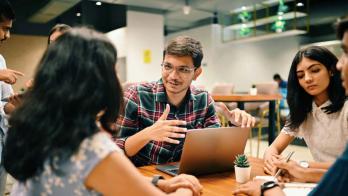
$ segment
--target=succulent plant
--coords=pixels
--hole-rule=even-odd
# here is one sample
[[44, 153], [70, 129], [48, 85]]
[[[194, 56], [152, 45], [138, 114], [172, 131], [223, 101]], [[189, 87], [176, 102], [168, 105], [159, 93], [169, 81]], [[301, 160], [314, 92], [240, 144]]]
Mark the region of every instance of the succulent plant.
[[238, 167], [246, 168], [250, 166], [249, 162], [246, 156], [247, 155], [241, 154], [239, 155], [237, 155], [235, 159], [234, 164]]

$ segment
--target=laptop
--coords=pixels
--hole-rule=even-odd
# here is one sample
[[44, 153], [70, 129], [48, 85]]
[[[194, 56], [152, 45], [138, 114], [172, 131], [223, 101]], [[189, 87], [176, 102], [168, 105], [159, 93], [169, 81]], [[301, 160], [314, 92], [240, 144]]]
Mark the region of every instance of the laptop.
[[161, 171], [174, 176], [183, 173], [195, 175], [201, 175], [222, 172], [229, 171], [234, 169], [234, 162], [236, 154], [243, 154], [250, 131], [250, 128], [230, 127], [221, 127], [219, 128], [210, 128], [189, 130], [186, 135], [180, 162], [179, 164], [171, 164], [159, 165], [155, 168]]

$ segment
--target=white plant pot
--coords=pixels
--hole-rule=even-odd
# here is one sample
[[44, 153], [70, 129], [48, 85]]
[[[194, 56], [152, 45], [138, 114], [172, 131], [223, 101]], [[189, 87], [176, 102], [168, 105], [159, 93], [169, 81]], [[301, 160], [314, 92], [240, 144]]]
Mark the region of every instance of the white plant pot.
[[257, 95], [257, 88], [250, 88], [249, 93], [251, 95]]
[[245, 168], [234, 166], [235, 167], [235, 171], [236, 181], [239, 183], [243, 183], [247, 182], [250, 178], [251, 170], [251, 166], [250, 166], [246, 168]]

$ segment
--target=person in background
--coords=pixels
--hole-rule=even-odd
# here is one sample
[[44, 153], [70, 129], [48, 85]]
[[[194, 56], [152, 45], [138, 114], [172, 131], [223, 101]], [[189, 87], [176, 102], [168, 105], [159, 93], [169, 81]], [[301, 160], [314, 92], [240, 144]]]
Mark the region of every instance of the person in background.
[[55, 41], [58, 37], [70, 29], [72, 28], [68, 25], [64, 24], [56, 24], [50, 31], [48, 38], [48, 45]]
[[[11, 69], [7, 69], [5, 60], [0, 53], [0, 100], [1, 98], [0, 105], [0, 195], [4, 195], [5, 188], [6, 184], [6, 179], [7, 175], [3, 167], [3, 162], [2, 155], [4, 139], [8, 128], [7, 123], [7, 115], [11, 113], [15, 108], [18, 103], [19, 103], [18, 96], [13, 96], [13, 90], [11, 85], [17, 82], [18, 77], [25, 75], [20, 72]], [[15, 14], [10, 4], [7, 0], [0, 0], [0, 48], [4, 41], [10, 38], [10, 31], [12, 27], [12, 23], [15, 18]], [[10, 99], [5, 101], [4, 99]]]
[[[130, 87], [125, 91], [125, 113], [118, 119], [117, 123], [120, 128], [120, 138], [115, 139], [118, 146], [124, 150], [126, 154], [136, 166], [152, 164], [159, 164], [176, 161], [180, 159], [186, 132], [191, 129], [217, 127], [221, 126], [215, 113], [214, 102], [208, 92], [195, 88], [191, 83], [199, 77], [202, 72], [201, 62], [203, 57], [202, 47], [200, 42], [190, 37], [184, 36], [179, 36], [169, 42], [164, 51], [162, 65], [162, 78], [155, 82], [150, 82], [137, 84]], [[223, 110], [230, 121], [235, 125], [245, 127], [254, 126], [255, 120], [250, 114], [238, 109], [229, 111], [223, 103], [222, 106]]]
[[[346, 145], [345, 151], [340, 156], [324, 176], [314, 190], [309, 193], [309, 196], [324, 196], [328, 195], [333, 196], [337, 196], [346, 195], [348, 191], [348, 145]], [[342, 84], [345, 89], [345, 94], [348, 95], [348, 19], [344, 19], [338, 23], [337, 28], [337, 34], [338, 38], [342, 41], [342, 45], [343, 53], [339, 60], [337, 64], [337, 69], [341, 71]], [[234, 193], [235, 195], [242, 194], [257, 196], [262, 194], [266, 196], [275, 196], [284, 195], [280, 187], [276, 185], [274, 186], [270, 186], [271, 182], [266, 183], [269, 185], [267, 189], [260, 186], [267, 182], [261, 180], [254, 180], [240, 186]], [[281, 161], [278, 161], [274, 164], [279, 168], [286, 170], [288, 175], [295, 177], [298, 170], [293, 168], [291, 163], [285, 163]], [[343, 121], [347, 121], [347, 118], [341, 120]], [[329, 130], [335, 130], [334, 128]]]
[[279, 74], [277, 73], [273, 75], [273, 80], [277, 82], [280, 89], [281, 88], [287, 88], [287, 82], [283, 80]]
[[[71, 28], [69, 25], [63, 24], [56, 24], [56, 25], [52, 27], [49, 33], [48, 40], [48, 46], [52, 43], [60, 36]], [[31, 79], [27, 81], [25, 85], [27, 89], [28, 88], [31, 88], [33, 85], [33, 80]]]
[[14, 187], [11, 193], [13, 195], [90, 195], [163, 195], [167, 194], [176, 195], [200, 195], [202, 188], [199, 182], [194, 176], [186, 175], [180, 175], [168, 180], [156, 178], [152, 181], [158, 188], [152, 185], [149, 179], [143, 177], [111, 139], [111, 135], [114, 131], [114, 123], [118, 117], [120, 108], [123, 107], [123, 98], [121, 86], [116, 76], [115, 66], [117, 59], [116, 49], [106, 36], [93, 30], [85, 28], [73, 28], [65, 33], [53, 44], [49, 46], [40, 62], [34, 78], [34, 86], [27, 91], [22, 103], [10, 119], [10, 129], [6, 140], [4, 154], [5, 168], [18, 182]]
[[287, 105], [286, 101], [287, 91], [287, 82], [284, 80], [282, 78], [277, 72], [275, 75], [274, 73], [273, 80], [277, 82], [278, 84], [279, 91], [282, 96], [282, 98], [280, 102], [280, 106], [279, 104], [280, 109], [286, 109], [287, 112]]

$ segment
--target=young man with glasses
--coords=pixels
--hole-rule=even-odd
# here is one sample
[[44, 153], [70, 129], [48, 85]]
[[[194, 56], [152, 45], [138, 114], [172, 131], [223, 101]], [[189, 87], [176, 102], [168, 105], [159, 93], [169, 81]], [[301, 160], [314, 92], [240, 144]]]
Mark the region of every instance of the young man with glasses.
[[[160, 164], [175, 161], [179, 161], [183, 146], [183, 140], [188, 129], [192, 129], [214, 127], [219, 127], [220, 124], [215, 112], [213, 101], [210, 95], [205, 91], [198, 89], [191, 85], [192, 81], [197, 79], [202, 72], [201, 62], [203, 57], [202, 47], [199, 41], [189, 37], [184, 36], [180, 36], [169, 42], [164, 51], [164, 55], [162, 65], [162, 78], [156, 82], [143, 83], [132, 86], [125, 91], [125, 112], [119, 119], [117, 124], [120, 126], [120, 138], [116, 138], [116, 143], [121, 147], [136, 166], [152, 164]], [[229, 111], [226, 106], [222, 104], [225, 112], [232, 123], [238, 126], [248, 127], [254, 125], [255, 119], [244, 111], [237, 109]]]

